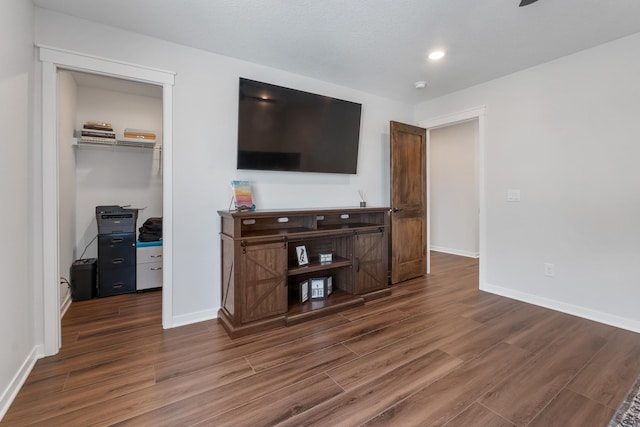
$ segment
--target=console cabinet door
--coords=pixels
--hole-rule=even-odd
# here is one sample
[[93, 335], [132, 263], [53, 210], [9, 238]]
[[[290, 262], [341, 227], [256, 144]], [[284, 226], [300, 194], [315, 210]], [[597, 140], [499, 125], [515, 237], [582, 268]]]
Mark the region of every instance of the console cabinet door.
[[386, 288], [388, 280], [387, 276], [388, 272], [387, 247], [384, 230], [379, 232], [361, 233], [357, 234], [354, 239], [355, 293], [360, 294], [380, 290]]
[[288, 308], [287, 277], [287, 246], [283, 241], [278, 243], [244, 246], [242, 250], [240, 271], [242, 276], [241, 282], [243, 286], [243, 306], [242, 323], [258, 320], [285, 313]]

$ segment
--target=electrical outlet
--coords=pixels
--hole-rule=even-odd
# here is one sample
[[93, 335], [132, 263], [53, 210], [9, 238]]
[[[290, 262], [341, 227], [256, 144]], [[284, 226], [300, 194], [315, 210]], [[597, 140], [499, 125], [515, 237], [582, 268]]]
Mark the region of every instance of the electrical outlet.
[[545, 263], [544, 266], [544, 275], [548, 277], [554, 277], [555, 275], [555, 265], [551, 263]]

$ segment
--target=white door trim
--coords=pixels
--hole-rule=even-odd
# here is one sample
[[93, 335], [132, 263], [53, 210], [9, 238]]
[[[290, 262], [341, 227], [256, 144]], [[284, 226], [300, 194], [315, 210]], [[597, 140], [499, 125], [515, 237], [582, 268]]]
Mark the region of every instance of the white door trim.
[[172, 98], [175, 73], [46, 46], [39, 45], [39, 58], [42, 64], [42, 239], [43, 273], [42, 279], [43, 299], [43, 348], [45, 356], [56, 354], [59, 350], [61, 343], [59, 288], [59, 279], [60, 275], [58, 261], [59, 242], [58, 205], [59, 201], [58, 184], [57, 98], [57, 73], [59, 69], [80, 71], [163, 86], [163, 154], [162, 158], [163, 180], [163, 275], [162, 320], [163, 328], [173, 327], [172, 291], [172, 229]]
[[[485, 284], [485, 277], [487, 257], [486, 246], [486, 226], [484, 176], [485, 158], [485, 131], [486, 105], [475, 108], [438, 117], [433, 119], [418, 121], [418, 125], [427, 129], [427, 159], [430, 159], [430, 130], [452, 125], [475, 119], [478, 120], [478, 175], [479, 221], [479, 251], [480, 255], [479, 266], [479, 285]], [[427, 205], [428, 259], [427, 269], [430, 273], [430, 241], [431, 237], [430, 222], [430, 188], [429, 184], [430, 170], [428, 160], [427, 165]]]

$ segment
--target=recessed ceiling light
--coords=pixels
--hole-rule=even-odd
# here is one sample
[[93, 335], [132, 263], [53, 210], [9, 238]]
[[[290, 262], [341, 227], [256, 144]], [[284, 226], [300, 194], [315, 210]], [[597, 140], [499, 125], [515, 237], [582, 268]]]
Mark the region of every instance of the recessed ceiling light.
[[427, 86], [426, 81], [416, 81], [414, 84], [416, 89], [422, 89], [426, 87]]
[[432, 60], [438, 60], [442, 59], [445, 55], [445, 52], [441, 50], [437, 50], [429, 53], [428, 57]]

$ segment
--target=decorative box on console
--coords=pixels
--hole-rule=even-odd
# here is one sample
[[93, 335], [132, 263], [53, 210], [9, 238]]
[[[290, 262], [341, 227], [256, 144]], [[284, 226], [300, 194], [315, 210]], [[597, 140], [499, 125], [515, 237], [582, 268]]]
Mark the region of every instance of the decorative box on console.
[[332, 253], [320, 253], [319, 255], [321, 264], [322, 263], [328, 263], [332, 262]]

